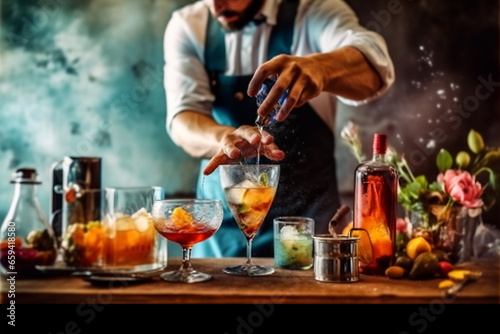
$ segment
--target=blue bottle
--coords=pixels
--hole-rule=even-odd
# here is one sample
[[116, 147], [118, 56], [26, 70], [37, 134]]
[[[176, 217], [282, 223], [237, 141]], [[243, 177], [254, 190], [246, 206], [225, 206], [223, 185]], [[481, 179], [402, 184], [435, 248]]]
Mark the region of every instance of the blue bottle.
[[[280, 109], [288, 93], [287, 89], [284, 94], [280, 98], [273, 108], [270, 114], [265, 117], [257, 116], [255, 123], [258, 127], [262, 127], [275, 122], [274, 116]], [[267, 96], [275, 83], [276, 79], [272, 78], [268, 78], [263, 81], [261, 88], [256, 96], [256, 100], [257, 106], [260, 106]]]

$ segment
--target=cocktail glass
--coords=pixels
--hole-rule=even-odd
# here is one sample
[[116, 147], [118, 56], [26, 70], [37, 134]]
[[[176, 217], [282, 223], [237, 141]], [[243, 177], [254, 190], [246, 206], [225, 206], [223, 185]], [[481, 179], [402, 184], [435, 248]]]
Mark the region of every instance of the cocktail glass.
[[[162, 199], [163, 188], [158, 187], [109, 187], [103, 189], [102, 224], [106, 232], [104, 265], [108, 267], [120, 267], [143, 266], [163, 268], [167, 266], [167, 250], [166, 243], [156, 232], [151, 215], [153, 203], [157, 199]], [[89, 227], [88, 233], [93, 229]], [[92, 253], [88, 249], [86, 253]]]
[[236, 164], [232, 165], [223, 165], [219, 166], [221, 183], [225, 193], [227, 203], [238, 226], [241, 230], [246, 240], [247, 252], [247, 260], [245, 264], [223, 268], [223, 272], [231, 275], [250, 276], [259, 276], [268, 275], [274, 273], [274, 268], [253, 264], [251, 256], [253, 239], [260, 228], [266, 217], [274, 199], [279, 181], [280, 169], [280, 165], [254, 164]]
[[223, 209], [221, 200], [203, 199], [167, 199], [155, 201], [153, 205], [152, 215], [156, 231], [165, 238], [179, 244], [182, 248], [182, 254], [183, 260], [182, 264], [178, 270], [164, 272], [160, 276], [163, 280], [171, 282], [179, 282], [192, 283], [206, 281], [213, 278], [210, 274], [200, 272], [192, 268], [191, 261], [190, 262], [192, 247], [197, 243], [203, 241], [211, 237], [220, 228], [223, 218]]

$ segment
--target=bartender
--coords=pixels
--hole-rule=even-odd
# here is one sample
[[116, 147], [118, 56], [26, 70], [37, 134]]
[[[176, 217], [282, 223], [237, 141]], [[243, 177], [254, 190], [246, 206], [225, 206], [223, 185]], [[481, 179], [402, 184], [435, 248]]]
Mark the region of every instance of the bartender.
[[[164, 34], [165, 82], [167, 109], [166, 130], [175, 144], [192, 156], [201, 159], [196, 197], [221, 199], [224, 204], [225, 214], [222, 226], [216, 234], [193, 249], [193, 257], [245, 257], [246, 249], [243, 234], [236, 224], [226, 204], [217, 169], [220, 164], [243, 162], [252, 163], [260, 151], [260, 163], [277, 163], [281, 165], [280, 181], [275, 199], [266, 219], [253, 242], [253, 257], [273, 257], [273, 217], [288, 215], [306, 216], [315, 219], [315, 233], [327, 233], [329, 221], [340, 205], [336, 174], [334, 132], [337, 99], [354, 106], [367, 103], [383, 95], [394, 82], [394, 69], [385, 42], [381, 36], [360, 26], [353, 10], [342, 0], [200, 0], [174, 11]], [[255, 125], [257, 115], [264, 117], [271, 113], [274, 105], [286, 91], [287, 96], [280, 110], [274, 117], [274, 123], [265, 127], [262, 134]], [[255, 96], [266, 78], [275, 78], [276, 82], [263, 103], [257, 108]]]

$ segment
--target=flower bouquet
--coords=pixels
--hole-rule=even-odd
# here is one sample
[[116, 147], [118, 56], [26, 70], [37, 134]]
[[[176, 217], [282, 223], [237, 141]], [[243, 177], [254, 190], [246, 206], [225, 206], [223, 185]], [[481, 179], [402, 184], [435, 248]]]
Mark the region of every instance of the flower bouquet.
[[[484, 210], [489, 210], [496, 204], [500, 194], [500, 148], [486, 146], [481, 134], [471, 129], [467, 136], [468, 150], [460, 150], [454, 158], [447, 149], [441, 148], [436, 157], [436, 163], [439, 173], [434, 181], [429, 182], [426, 175], [415, 175], [409, 165], [403, 154], [399, 155], [393, 146], [389, 146], [386, 157], [388, 162], [395, 166], [399, 174], [398, 201], [405, 213], [404, 220], [399, 218], [397, 226], [397, 239], [398, 250], [402, 251], [409, 239], [419, 236], [425, 237], [435, 249], [441, 249], [449, 255], [452, 262], [469, 260], [472, 255], [473, 239], [477, 227], [481, 222], [481, 215]], [[353, 154], [360, 163], [364, 159], [356, 125], [350, 122], [342, 129], [341, 137], [345, 144], [349, 146]]]

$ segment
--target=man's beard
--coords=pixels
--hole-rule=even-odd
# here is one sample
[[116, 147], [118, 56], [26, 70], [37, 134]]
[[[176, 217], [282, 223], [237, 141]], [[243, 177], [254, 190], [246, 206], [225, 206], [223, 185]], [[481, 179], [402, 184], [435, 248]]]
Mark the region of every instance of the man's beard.
[[258, 12], [262, 6], [265, 0], [253, 0], [249, 5], [243, 12], [239, 13], [230, 10], [226, 10], [220, 13], [219, 16], [226, 16], [228, 17], [236, 15], [240, 18], [233, 22], [228, 23], [223, 25], [224, 29], [227, 31], [235, 31], [240, 30], [244, 27], [251, 21], [252, 21], [254, 17]]

